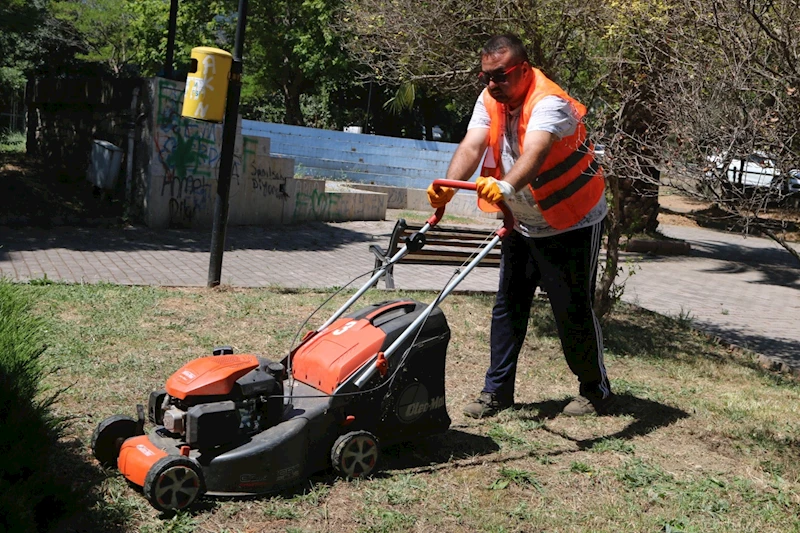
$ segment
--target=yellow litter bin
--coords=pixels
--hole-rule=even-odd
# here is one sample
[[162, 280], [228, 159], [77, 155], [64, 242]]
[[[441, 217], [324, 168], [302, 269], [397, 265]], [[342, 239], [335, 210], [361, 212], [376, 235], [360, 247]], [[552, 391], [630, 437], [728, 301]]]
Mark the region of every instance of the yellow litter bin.
[[212, 122], [222, 122], [224, 117], [228, 83], [232, 62], [232, 55], [224, 50], [210, 47], [197, 47], [192, 49], [191, 55], [193, 70], [187, 77], [182, 112], [182, 116]]

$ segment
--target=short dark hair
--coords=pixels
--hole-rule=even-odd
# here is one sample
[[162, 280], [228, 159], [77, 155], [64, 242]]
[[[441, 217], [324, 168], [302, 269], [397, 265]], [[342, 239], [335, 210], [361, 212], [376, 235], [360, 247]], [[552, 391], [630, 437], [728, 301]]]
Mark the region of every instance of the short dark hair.
[[523, 43], [519, 37], [513, 34], [504, 34], [491, 37], [484, 46], [481, 52], [481, 56], [492, 55], [499, 53], [506, 49], [511, 51], [513, 57], [520, 59], [522, 61], [529, 62], [527, 51]]

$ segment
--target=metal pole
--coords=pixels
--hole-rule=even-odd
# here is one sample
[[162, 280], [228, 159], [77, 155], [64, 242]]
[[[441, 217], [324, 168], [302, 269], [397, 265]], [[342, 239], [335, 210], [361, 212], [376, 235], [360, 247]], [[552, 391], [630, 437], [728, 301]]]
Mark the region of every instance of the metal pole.
[[226, 110], [223, 128], [222, 148], [221, 152], [217, 192], [212, 233], [208, 279], [207, 287], [217, 287], [221, 281], [221, 273], [226, 230], [229, 208], [229, 195], [241, 89], [242, 58], [248, 0], [239, 0], [238, 17], [231, 71], [227, 94]]
[[171, 79], [173, 75], [174, 52], [177, 18], [178, 0], [171, 0], [170, 10], [168, 24], [168, 31], [165, 63], [164, 68], [164, 76], [169, 79]]
[[368, 126], [370, 114], [371, 102], [373, 86], [373, 82], [370, 80], [369, 85], [368, 100], [366, 110], [364, 122], [362, 129], [363, 133], [368, 133]]

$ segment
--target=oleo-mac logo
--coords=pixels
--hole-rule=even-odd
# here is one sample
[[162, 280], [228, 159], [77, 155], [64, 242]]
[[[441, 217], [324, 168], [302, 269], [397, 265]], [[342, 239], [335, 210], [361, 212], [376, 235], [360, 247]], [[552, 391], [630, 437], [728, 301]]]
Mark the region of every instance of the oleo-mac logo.
[[420, 383], [414, 383], [406, 388], [400, 396], [397, 406], [397, 416], [403, 422], [410, 423], [417, 419], [426, 412], [436, 409], [444, 408], [445, 404], [445, 400], [444, 396], [440, 396], [429, 399], [426, 387]]

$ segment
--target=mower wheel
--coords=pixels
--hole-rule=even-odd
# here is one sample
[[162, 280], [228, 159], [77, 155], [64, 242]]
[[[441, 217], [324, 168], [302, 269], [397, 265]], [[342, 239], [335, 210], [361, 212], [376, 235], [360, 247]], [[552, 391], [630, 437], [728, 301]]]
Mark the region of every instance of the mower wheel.
[[377, 441], [374, 435], [365, 431], [354, 431], [341, 436], [334, 443], [331, 453], [331, 463], [338, 474], [348, 478], [360, 478], [369, 476], [374, 470], [379, 458], [379, 451]]
[[183, 456], [168, 456], [160, 459], [151, 467], [146, 476], [142, 491], [153, 507], [162, 512], [170, 512], [188, 508], [205, 490], [203, 475], [199, 464], [193, 459]]
[[123, 415], [114, 415], [103, 420], [97, 427], [93, 433], [91, 440], [91, 445], [93, 454], [98, 461], [105, 467], [116, 467], [121, 447], [124, 441], [138, 434], [138, 428], [136, 420], [130, 417]]

